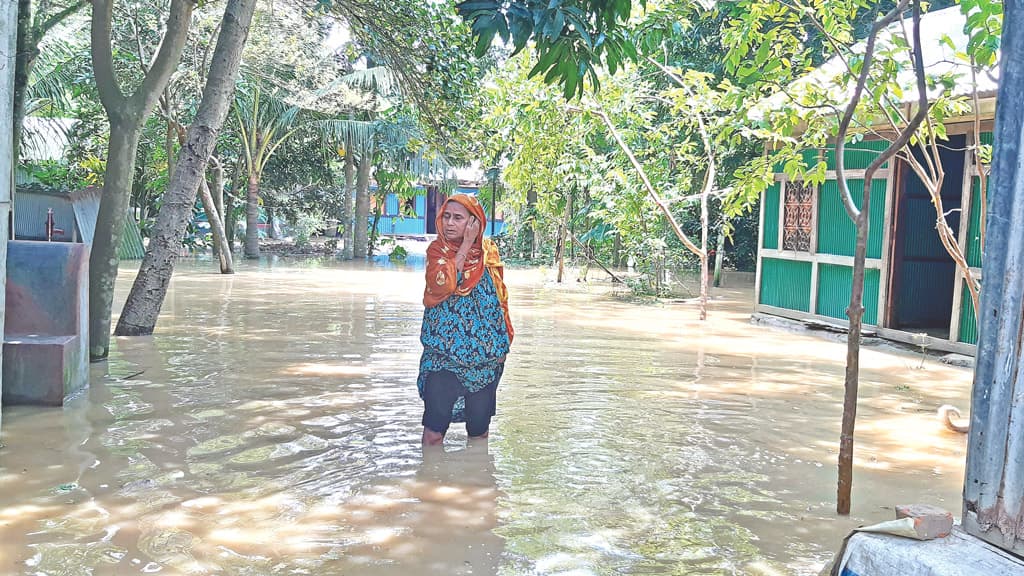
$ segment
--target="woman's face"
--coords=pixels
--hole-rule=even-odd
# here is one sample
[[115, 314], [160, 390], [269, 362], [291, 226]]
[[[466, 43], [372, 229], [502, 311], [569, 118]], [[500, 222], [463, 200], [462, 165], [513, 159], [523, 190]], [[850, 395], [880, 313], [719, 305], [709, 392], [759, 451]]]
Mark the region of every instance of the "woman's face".
[[445, 206], [442, 216], [442, 225], [444, 237], [450, 242], [460, 243], [464, 235], [465, 229], [471, 216], [468, 210], [458, 202], [450, 201]]

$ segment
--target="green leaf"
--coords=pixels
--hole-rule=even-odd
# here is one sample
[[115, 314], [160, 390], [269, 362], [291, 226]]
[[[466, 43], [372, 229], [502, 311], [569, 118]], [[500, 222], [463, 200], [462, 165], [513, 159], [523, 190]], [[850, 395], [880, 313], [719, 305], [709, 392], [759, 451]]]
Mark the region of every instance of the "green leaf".
[[496, 0], [467, 0], [457, 4], [456, 9], [460, 15], [465, 18], [474, 13], [481, 12], [497, 12], [500, 6]]
[[763, 66], [766, 61], [769, 55], [771, 46], [767, 41], [760, 46], [755, 56], [755, 66], [759, 67]]
[[561, 34], [565, 26], [565, 15], [560, 11], [556, 11], [553, 16], [549, 18], [543, 30], [544, 31], [544, 35], [553, 40], [557, 39]]
[[[484, 27], [477, 33], [479, 34], [475, 48], [475, 55], [478, 57], [482, 57], [486, 54], [492, 43], [494, 37], [498, 30], [497, 25]], [[496, 15], [498, 17], [504, 18], [503, 17]]]
[[563, 90], [563, 95], [566, 100], [570, 100], [576, 93], [578, 81], [581, 79], [579, 74], [575, 73], [575, 71], [571, 71], [564, 76], [565, 84]]
[[497, 24], [497, 31], [498, 35], [502, 38], [503, 42], [507, 43], [509, 39], [509, 27], [505, 17], [496, 14]]
[[547, 45], [547, 51], [542, 53], [537, 64], [531, 70], [528, 74], [528, 78], [531, 78], [542, 72], [546, 71], [554, 65], [561, 54], [565, 49], [565, 43], [560, 43], [555, 45]]
[[526, 46], [533, 31], [533, 24], [532, 19], [517, 17], [512, 16], [510, 12], [510, 31], [514, 48], [513, 55], [517, 54]]

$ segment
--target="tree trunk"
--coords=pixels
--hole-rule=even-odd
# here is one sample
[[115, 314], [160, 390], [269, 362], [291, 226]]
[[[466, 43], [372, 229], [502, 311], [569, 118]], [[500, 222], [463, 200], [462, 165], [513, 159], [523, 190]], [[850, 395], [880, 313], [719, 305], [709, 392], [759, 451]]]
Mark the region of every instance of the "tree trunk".
[[725, 246], [725, 234], [724, 229], [719, 230], [715, 255], [715, 263], [713, 285], [715, 287], [720, 287], [721, 285], [722, 270]]
[[[204, 211], [210, 224], [213, 237], [212, 250], [214, 258], [220, 261], [222, 247], [226, 244], [223, 236], [224, 222], [222, 217], [223, 201], [223, 167], [213, 154], [211, 160], [214, 177], [214, 184], [210, 186], [209, 181], [205, 176], [201, 181], [199, 191], [200, 197], [203, 201]], [[221, 239], [216, 236], [213, 218], [218, 221], [221, 232]], [[214, 198], [212, 190], [219, 190], [220, 200]], [[208, 195], [210, 207], [208, 209], [205, 201]]]
[[373, 217], [371, 225], [369, 226], [368, 241], [368, 247], [367, 256], [372, 257], [376, 247], [379, 235], [378, 231], [378, 227], [382, 214], [384, 204], [386, 201], [386, 194], [384, 198], [377, 198], [378, 201], [373, 211]]
[[109, 352], [111, 309], [119, 263], [118, 249], [121, 243], [128, 208], [129, 194], [134, 172], [135, 154], [140, 136], [141, 124], [133, 119], [123, 120], [112, 120], [104, 183], [96, 226], [96, 230], [90, 254], [89, 310], [90, 338], [90, 356], [93, 361], [106, 358]]
[[265, 211], [267, 219], [268, 233], [269, 238], [276, 240], [280, 239], [279, 227], [277, 221], [275, 208], [272, 206], [265, 206]]
[[233, 253], [235, 238], [235, 230], [237, 223], [234, 213], [234, 200], [232, 196], [228, 196], [224, 198], [224, 208], [223, 214], [225, 225], [225, 234], [228, 247]]
[[372, 167], [372, 153], [366, 151], [362, 156], [358, 165], [356, 183], [356, 196], [353, 232], [353, 250], [355, 258], [363, 259], [368, 256], [368, 227], [370, 198], [369, 189], [369, 179]]
[[258, 222], [259, 210], [259, 176], [255, 170], [247, 166], [248, 173], [247, 188], [246, 219], [246, 228], [244, 254], [247, 259], [258, 259], [260, 255]]
[[563, 245], [565, 236], [563, 223], [560, 221], [558, 226], [555, 242], [554, 264], [558, 270], [556, 282], [561, 283], [564, 271], [563, 260], [562, 256], [563, 250]]
[[110, 138], [103, 189], [90, 256], [90, 357], [94, 360], [106, 359], [109, 349], [111, 310], [119, 262], [118, 253], [131, 193], [138, 142], [143, 124], [152, 111], [178, 63], [185, 43], [194, 4], [187, 0], [172, 0], [165, 30], [158, 53], [137, 91], [127, 98], [123, 95], [114, 71], [111, 28], [112, 24], [113, 0], [93, 0], [91, 27], [91, 54], [97, 89], [110, 123]]
[[225, 223], [225, 231], [228, 245], [233, 252], [234, 247], [237, 222], [235, 211], [235, 202], [241, 182], [243, 171], [244, 160], [240, 158], [236, 163], [232, 176], [230, 188], [226, 197], [222, 196], [223, 200], [223, 209], [221, 213], [223, 215]]
[[[225, 175], [223, 166], [218, 161], [215, 166], [215, 172], [214, 185], [211, 191], [212, 200], [214, 208], [218, 214], [220, 223], [225, 232], [225, 240], [227, 240], [226, 227], [227, 223], [224, 210], [225, 209], [224, 190]], [[227, 246], [228, 252], [232, 251], [228, 242]]]
[[613, 255], [612, 266], [617, 269], [622, 267], [622, 249], [621, 234], [617, 230], [613, 240]]
[[567, 197], [562, 221], [559, 227], [559, 236], [557, 242], [557, 264], [558, 268], [557, 281], [559, 283], [563, 282], [564, 272], [565, 251], [570, 220], [573, 209], [573, 193], [570, 191]]
[[205, 179], [201, 182], [200, 191], [200, 197], [210, 223], [214, 242], [215, 251], [222, 274], [233, 274], [233, 260], [231, 250], [226, 238], [224, 225], [213, 196], [210, 191], [208, 184]]
[[200, 182], [205, 182], [206, 165], [216, 143], [216, 138], [229, 110], [233, 95], [242, 52], [255, 6], [255, 0], [229, 0], [214, 55], [206, 88], [195, 119], [189, 128], [177, 168], [172, 175], [146, 254], [120, 317], [115, 334], [127, 336], [151, 334], [160, 311], [188, 223], [192, 215], [192, 209]]
[[17, 0], [17, 34], [15, 58], [15, 69], [13, 91], [13, 162], [16, 170], [20, 157], [20, 151], [26, 107], [28, 83], [32, 68], [39, 53], [38, 40], [32, 30], [33, 14], [32, 0]]
[[345, 181], [341, 220], [343, 228], [343, 245], [342, 258], [345, 260], [352, 260], [354, 256], [354, 213], [355, 168], [354, 155], [354, 151], [347, 147], [346, 152], [344, 168], [344, 177]]
[[709, 287], [708, 237], [709, 233], [708, 196], [711, 187], [706, 185], [701, 196], [701, 247], [700, 264], [701, 268], [700, 273], [700, 306], [699, 319], [704, 322], [707, 318], [707, 306]]
[[859, 355], [864, 311], [863, 302], [863, 287], [870, 214], [870, 193], [871, 181], [865, 179], [861, 211], [856, 223], [856, 240], [852, 280], [850, 303], [846, 312], [849, 319], [849, 325], [845, 382], [844, 407], [841, 430], [838, 467], [837, 512], [842, 515], [849, 515], [851, 507], [854, 437], [859, 383]]
[[171, 100], [169, 90], [165, 89], [163, 99], [166, 105], [166, 117], [165, 148], [165, 152], [167, 159], [168, 182], [171, 179], [175, 171], [176, 163], [177, 159], [175, 153], [174, 146], [176, 138], [175, 121], [171, 107]]
[[531, 220], [529, 225], [530, 241], [529, 249], [530, 249], [529, 257], [531, 260], [535, 258], [539, 243], [539, 235], [536, 217], [537, 191], [532, 187], [527, 191], [527, 205], [530, 215]]

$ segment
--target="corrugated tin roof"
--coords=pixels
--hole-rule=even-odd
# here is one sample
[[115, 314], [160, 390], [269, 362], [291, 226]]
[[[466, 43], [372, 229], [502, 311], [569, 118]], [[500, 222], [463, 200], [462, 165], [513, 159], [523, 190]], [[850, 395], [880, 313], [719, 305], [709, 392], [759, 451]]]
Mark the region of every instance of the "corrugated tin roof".
[[101, 189], [93, 187], [91, 187], [75, 192], [74, 210], [80, 233], [84, 242], [91, 245], [95, 234], [95, 226], [98, 216]]
[[[970, 65], [956, 55], [967, 51], [968, 38], [964, 32], [967, 17], [961, 13], [959, 5], [925, 14], [921, 16], [921, 39], [924, 67], [927, 75], [937, 77], [950, 73], [959, 78], [951, 93], [952, 97], [970, 95], [973, 91]], [[845, 80], [846, 66], [839, 57], [833, 57], [820, 67], [790, 85], [784, 93], [780, 92], [763, 100], [751, 110], [750, 117], [760, 119], [769, 111], [795, 106], [791, 97], [798, 102], [812, 91], [819, 96], [824, 88], [834, 102], [847, 102], [852, 96], [855, 86], [855, 79]], [[902, 50], [901, 71], [896, 78], [902, 89], [902, 97], [893, 97], [902, 103], [917, 102], [916, 77], [911, 66], [908, 51]], [[879, 33], [875, 53], [894, 47], [894, 38], [913, 40], [913, 18], [905, 18], [903, 24], [895, 23]], [[977, 76], [978, 92], [981, 97], [994, 97], [998, 88], [998, 66], [980, 70]], [[929, 98], [934, 100], [945, 89], [940, 83], [930, 89]], [[852, 53], [863, 54], [867, 44], [862, 41], [852, 46]], [[905, 25], [906, 36], [902, 33]]]
[[122, 238], [118, 253], [121, 260], [138, 260], [143, 258], [145, 254], [145, 250], [140, 230], [138, 225], [134, 218], [128, 215], [125, 220], [124, 232]]

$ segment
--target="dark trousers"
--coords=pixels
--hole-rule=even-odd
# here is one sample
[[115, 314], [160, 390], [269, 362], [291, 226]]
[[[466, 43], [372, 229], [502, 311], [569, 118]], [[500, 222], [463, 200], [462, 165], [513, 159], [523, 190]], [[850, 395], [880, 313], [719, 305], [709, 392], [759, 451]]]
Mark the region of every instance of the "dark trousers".
[[424, 388], [424, 411], [422, 426], [445, 435], [451, 423], [453, 407], [460, 396], [465, 397], [465, 411], [467, 434], [471, 436], [481, 436], [488, 432], [491, 417], [496, 413], [496, 390], [503, 371], [499, 370], [494, 382], [476, 392], [469, 393], [452, 371], [443, 370], [428, 374]]

